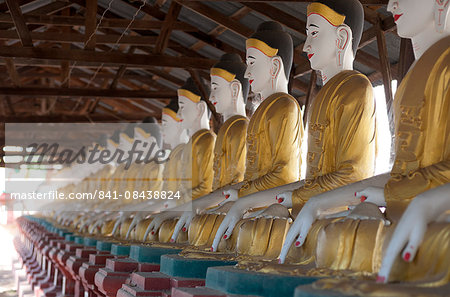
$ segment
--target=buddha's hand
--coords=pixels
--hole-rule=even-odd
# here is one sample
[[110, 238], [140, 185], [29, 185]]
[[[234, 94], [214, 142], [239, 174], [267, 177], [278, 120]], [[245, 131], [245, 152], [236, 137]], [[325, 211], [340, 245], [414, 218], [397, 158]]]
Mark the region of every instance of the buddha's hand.
[[355, 195], [361, 202], [370, 202], [375, 204], [378, 206], [386, 207], [386, 203], [384, 195], [384, 189], [379, 187], [369, 187], [359, 192], [356, 192]]
[[416, 254], [417, 250], [423, 239], [427, 229], [428, 219], [426, 213], [428, 205], [426, 199], [420, 199], [423, 197], [418, 197], [411, 202], [402, 216], [394, 232], [383, 259], [381, 267], [378, 274], [377, 282], [385, 283], [388, 282], [389, 275], [396, 259], [399, 254], [402, 253], [402, 257], [405, 261], [410, 262], [413, 260]]
[[175, 212], [171, 212], [167, 211], [168, 212], [162, 212], [151, 216], [153, 217], [153, 218], [151, 222], [148, 226], [143, 238], [143, 241], [147, 241], [146, 240], [149, 234], [154, 235], [158, 232], [159, 229], [163, 222], [169, 219], [171, 219], [177, 216]]
[[224, 196], [226, 202], [231, 201], [236, 201], [238, 198], [238, 191], [236, 189], [230, 188], [228, 189], [227, 189], [222, 192]]
[[291, 208], [293, 204], [292, 203], [292, 195], [293, 191], [286, 191], [276, 196], [275, 199], [277, 202], [278, 203], [288, 208]]
[[147, 213], [142, 211], [137, 211], [139, 212], [136, 212], [133, 218], [132, 222], [131, 222], [126, 235], [125, 239], [128, 239], [131, 233], [140, 222], [145, 218]]
[[178, 237], [178, 235], [181, 229], [183, 232], [187, 232], [189, 228], [191, 222], [194, 216], [194, 212], [192, 211], [185, 211], [179, 219], [175, 227], [174, 232], [172, 236], [170, 241], [173, 242], [175, 242]]
[[297, 217], [294, 222], [291, 226], [288, 232], [280, 254], [279, 259], [280, 264], [284, 263], [291, 246], [295, 242], [295, 246], [299, 247], [303, 245], [306, 239], [306, 237], [313, 223], [318, 217], [318, 211], [312, 198], [303, 206]]
[[129, 212], [125, 212], [121, 211], [120, 213], [119, 211], [119, 216], [116, 220], [112, 231], [113, 236], [118, 231], [120, 226], [129, 218], [130, 214]]
[[233, 206], [231, 208], [226, 215], [218, 229], [215, 236], [211, 249], [211, 251], [217, 251], [217, 248], [222, 238], [226, 240], [226, 239], [230, 238], [231, 235], [235, 226], [243, 216], [246, 211], [246, 207], [242, 204], [245, 204], [245, 199], [241, 199], [234, 202]]

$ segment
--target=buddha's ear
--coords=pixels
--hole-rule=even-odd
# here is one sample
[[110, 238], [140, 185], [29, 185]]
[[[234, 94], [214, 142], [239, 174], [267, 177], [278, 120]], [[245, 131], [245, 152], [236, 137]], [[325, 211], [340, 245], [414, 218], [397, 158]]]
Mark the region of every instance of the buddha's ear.
[[197, 109], [199, 112], [198, 114], [200, 118], [202, 116], [207, 112], [207, 106], [205, 101], [201, 100], [201, 101], [197, 103]]
[[241, 88], [241, 83], [236, 79], [235, 79], [231, 81], [230, 85], [232, 97], [233, 101], [236, 101], [238, 98], [240, 91], [241, 93], [242, 86]]
[[336, 28], [336, 33], [337, 37], [336, 42], [336, 63], [338, 67], [343, 67], [341, 66], [345, 65], [344, 60], [347, 55], [345, 54], [349, 51], [352, 51], [352, 31], [348, 25], [344, 24], [342, 24]]
[[272, 79], [273, 80], [277, 79], [282, 71], [283, 67], [283, 62], [280, 56], [274, 56], [272, 57], [271, 58], [271, 68], [270, 72]]
[[434, 2], [434, 9], [435, 27], [437, 32], [442, 33], [445, 31], [450, 15], [449, 12], [450, 4], [450, 0], [437, 0], [435, 1]]

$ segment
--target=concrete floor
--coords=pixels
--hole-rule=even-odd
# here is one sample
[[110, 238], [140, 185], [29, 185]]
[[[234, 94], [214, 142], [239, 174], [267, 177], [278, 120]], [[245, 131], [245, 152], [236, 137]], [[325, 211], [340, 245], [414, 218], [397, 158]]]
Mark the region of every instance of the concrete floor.
[[14, 276], [11, 271], [13, 258], [17, 256], [13, 245], [13, 238], [15, 230], [14, 226], [10, 225], [0, 225], [0, 297], [8, 297], [17, 296], [17, 294], [14, 282]]

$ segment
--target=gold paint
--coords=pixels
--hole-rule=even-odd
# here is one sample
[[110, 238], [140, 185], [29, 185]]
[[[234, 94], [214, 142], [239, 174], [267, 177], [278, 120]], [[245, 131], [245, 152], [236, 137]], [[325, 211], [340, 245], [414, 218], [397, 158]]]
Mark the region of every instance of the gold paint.
[[255, 48], [259, 50], [267, 56], [270, 57], [277, 55], [278, 51], [278, 49], [273, 48], [268, 45], [264, 42], [260, 40], [253, 38], [251, 38], [246, 40], [246, 48]]
[[309, 198], [319, 194], [372, 176], [374, 172], [376, 136], [375, 127], [375, 108], [372, 85], [365, 75], [355, 71], [343, 71], [331, 79], [319, 92], [313, 101], [309, 110], [308, 121], [308, 148], [307, 169], [305, 185], [293, 192], [293, 213], [297, 214]]
[[231, 73], [226, 70], [219, 68], [211, 68], [210, 71], [210, 75], [213, 76], [219, 76], [225, 79], [226, 81], [231, 82], [234, 78], [235, 80], [236, 75]]
[[174, 111], [168, 108], [163, 108], [162, 111], [163, 114], [166, 114], [175, 120], [175, 121], [180, 122], [181, 120]]
[[307, 12], [307, 16], [309, 16], [312, 14], [317, 14], [321, 16], [326, 19], [329, 23], [336, 27], [341, 25], [344, 23], [346, 16], [340, 14], [335, 11], [324, 4], [315, 2], [308, 5]]
[[300, 147], [304, 129], [301, 112], [298, 102], [291, 96], [285, 93], [277, 93], [270, 96], [262, 102], [250, 120], [247, 132], [247, 154], [246, 167], [244, 179], [244, 184], [239, 191], [239, 197], [245, 196], [253, 193], [298, 181], [300, 179], [301, 159]]
[[202, 97], [195, 94], [188, 90], [184, 89], [178, 89], [177, 94], [178, 92], [178, 96], [183, 96], [189, 99], [195, 103], [196, 103], [200, 102], [201, 98]]

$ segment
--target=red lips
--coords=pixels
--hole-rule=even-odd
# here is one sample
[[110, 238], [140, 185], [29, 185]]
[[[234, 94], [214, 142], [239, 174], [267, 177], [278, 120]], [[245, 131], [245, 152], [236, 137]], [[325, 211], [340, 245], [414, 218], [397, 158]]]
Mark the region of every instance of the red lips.
[[396, 14], [395, 13], [394, 18], [395, 23], [403, 14]]
[[308, 54], [308, 58], [310, 59], [314, 56], [314, 52], [313, 54]]
[[254, 80], [249, 80], [249, 83], [252, 84]]

